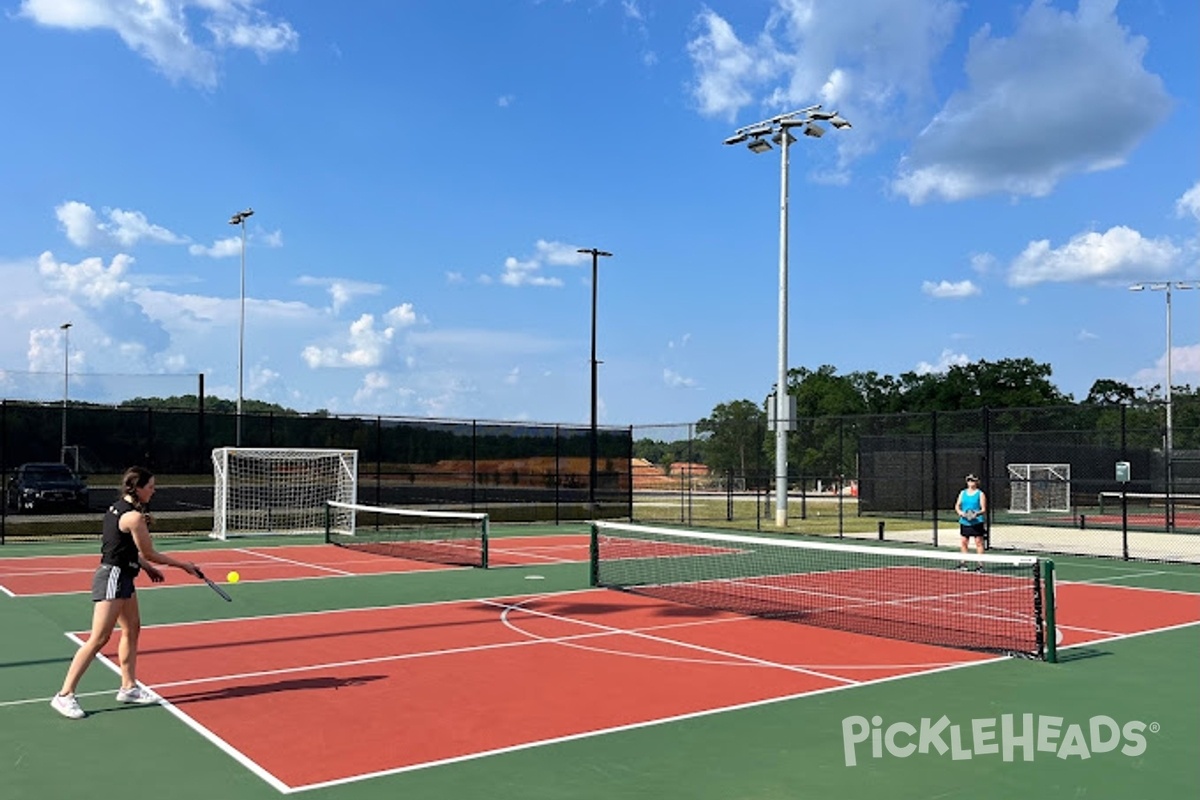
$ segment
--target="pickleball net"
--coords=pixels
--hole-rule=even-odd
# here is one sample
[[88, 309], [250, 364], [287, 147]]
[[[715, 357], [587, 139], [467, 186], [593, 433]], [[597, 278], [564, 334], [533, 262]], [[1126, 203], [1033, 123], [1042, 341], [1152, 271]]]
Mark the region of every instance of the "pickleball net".
[[596, 521], [591, 526], [591, 584], [688, 605], [918, 643], [1055, 660], [1053, 604], [1053, 562], [1024, 556], [962, 554], [663, 528], [627, 523]]
[[375, 506], [329, 501], [326, 508], [325, 541], [342, 547], [369, 553], [456, 566], [487, 567], [489, 517], [487, 513], [435, 511]]

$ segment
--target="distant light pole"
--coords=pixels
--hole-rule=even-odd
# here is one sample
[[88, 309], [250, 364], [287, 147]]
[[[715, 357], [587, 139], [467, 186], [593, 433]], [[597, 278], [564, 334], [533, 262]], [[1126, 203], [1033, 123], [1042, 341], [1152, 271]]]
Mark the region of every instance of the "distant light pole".
[[787, 496], [788, 477], [787, 444], [788, 432], [794, 425], [787, 386], [788, 272], [788, 154], [790, 144], [797, 140], [790, 133], [791, 128], [802, 128], [805, 135], [816, 138], [823, 136], [826, 131], [816, 121], [827, 121], [837, 129], [850, 128], [852, 124], [835, 112], [822, 111], [820, 104], [784, 114], [737, 129], [733, 135], [725, 140], [725, 145], [735, 145], [746, 141], [751, 152], [762, 153], [771, 149], [768, 137], [781, 147], [781, 162], [779, 284], [778, 368], [773, 417], [770, 421], [774, 426], [776, 441], [776, 526], [786, 528], [788, 519]]
[[1172, 289], [1187, 290], [1200, 288], [1200, 283], [1176, 282], [1165, 281], [1152, 283], [1140, 283], [1129, 286], [1129, 291], [1142, 291], [1147, 290], [1165, 292], [1166, 308], [1166, 434], [1164, 445], [1167, 489], [1168, 493], [1172, 492], [1173, 424], [1172, 324]]
[[64, 335], [63, 347], [64, 351], [64, 384], [61, 425], [61, 458], [65, 461], [68, 442], [67, 433], [67, 412], [69, 396], [69, 333], [72, 323], [68, 322], [59, 326]]
[[242, 422], [244, 359], [245, 301], [245, 286], [246, 220], [255, 213], [249, 208], [244, 211], [238, 212], [231, 217], [229, 224], [241, 226], [241, 262], [240, 285], [240, 303], [238, 353], [238, 386], [236, 408], [236, 435], [235, 444], [239, 447], [242, 443]]
[[590, 428], [589, 454], [589, 515], [596, 514], [596, 485], [598, 477], [597, 463], [598, 455], [598, 427], [597, 412], [598, 400], [597, 387], [598, 381], [597, 370], [596, 321], [597, 317], [598, 261], [600, 257], [611, 257], [612, 253], [595, 248], [581, 249], [576, 252], [592, 255], [592, 297], [591, 320], [591, 357], [590, 361], [591, 377]]

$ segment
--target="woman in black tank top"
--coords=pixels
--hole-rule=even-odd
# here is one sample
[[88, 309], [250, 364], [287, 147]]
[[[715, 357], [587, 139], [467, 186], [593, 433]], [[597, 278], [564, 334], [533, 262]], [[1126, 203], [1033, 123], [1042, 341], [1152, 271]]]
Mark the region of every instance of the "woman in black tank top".
[[117, 702], [143, 704], [157, 701], [157, 697], [140, 686], [136, 678], [136, 662], [141, 623], [137, 596], [132, 582], [140, 571], [145, 571], [153, 582], [161, 582], [165, 579], [156, 564], [171, 566], [198, 577], [200, 570], [192, 563], [179, 560], [156, 550], [149, 529], [149, 515], [146, 509], [155, 491], [153, 474], [141, 467], [131, 467], [124, 474], [118, 500], [106, 511], [102, 528], [101, 561], [93, 580], [94, 610], [90, 636], [73, 658], [60, 692], [50, 701], [53, 708], [65, 716], [75, 719], [85, 716], [74, 695], [76, 687], [89, 666], [111, 637], [118, 622], [122, 630], [119, 652], [122, 685], [116, 695]]

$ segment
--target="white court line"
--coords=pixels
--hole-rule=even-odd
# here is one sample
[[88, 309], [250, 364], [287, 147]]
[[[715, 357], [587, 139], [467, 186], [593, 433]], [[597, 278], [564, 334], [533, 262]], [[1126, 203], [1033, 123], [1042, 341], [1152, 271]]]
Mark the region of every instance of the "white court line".
[[244, 548], [234, 548], [234, 551], [249, 555], [259, 556], [264, 559], [296, 566], [325, 571], [344, 576], [358, 575], [358, 573], [351, 572], [321, 565], [313, 564]]
[[742, 654], [656, 636], [645, 633], [638, 629], [627, 629], [617, 628], [590, 621], [557, 615], [525, 608], [522, 602], [516, 605], [504, 604], [486, 600], [480, 600], [486, 605], [502, 609], [501, 619], [504, 624], [524, 635], [532, 635], [522, 630], [508, 626], [507, 617], [509, 612], [514, 610], [543, 618], [583, 625], [610, 634], [628, 635], [662, 644], [680, 647], [722, 657], [737, 662], [747, 662], [755, 665], [772, 667], [814, 676], [840, 683], [857, 684], [855, 680], [818, 672]]

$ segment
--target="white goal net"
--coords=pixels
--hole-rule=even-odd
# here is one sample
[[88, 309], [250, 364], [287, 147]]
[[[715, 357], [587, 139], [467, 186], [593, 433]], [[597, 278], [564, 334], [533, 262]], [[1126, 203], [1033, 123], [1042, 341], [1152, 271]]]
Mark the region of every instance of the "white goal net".
[[1024, 463], [1007, 465], [1010, 488], [1010, 513], [1052, 512], [1071, 512], [1071, 473], [1069, 464], [1041, 464]]
[[334, 520], [339, 529], [353, 526], [353, 513], [328, 509], [327, 500], [353, 505], [357, 498], [357, 450], [323, 449], [240, 448], [215, 448], [212, 453], [214, 476], [214, 517], [213, 538], [225, 539], [233, 535], [322, 533], [326, 528], [326, 513], [349, 514], [350, 520]]

